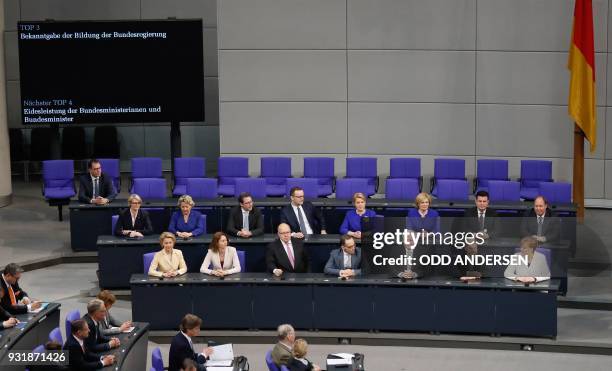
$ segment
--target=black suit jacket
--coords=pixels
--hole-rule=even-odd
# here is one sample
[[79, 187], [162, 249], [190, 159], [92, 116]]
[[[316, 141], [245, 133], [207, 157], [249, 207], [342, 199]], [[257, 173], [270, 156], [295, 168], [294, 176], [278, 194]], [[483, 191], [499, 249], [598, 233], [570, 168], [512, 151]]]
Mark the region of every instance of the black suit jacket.
[[291, 238], [291, 241], [294, 253], [295, 264], [295, 268], [292, 267], [286, 252], [279, 238], [272, 242], [267, 246], [266, 257], [266, 263], [268, 271], [271, 273], [277, 268], [281, 269], [285, 272], [294, 273], [304, 273], [308, 272], [309, 260], [307, 252], [301, 239]]
[[[226, 229], [228, 233], [233, 236], [237, 236], [237, 233], [243, 228], [243, 224], [242, 211], [240, 206], [236, 206], [231, 209]], [[249, 212], [249, 229], [253, 236], [263, 235], [264, 231], [264, 220], [263, 215], [260, 210], [255, 207]]]
[[95, 370], [100, 369], [103, 367], [100, 357], [90, 352], [85, 341], [84, 344], [85, 352], [81, 347], [77, 341], [72, 335], [68, 335], [63, 349], [68, 351], [69, 354], [70, 370], [79, 371]]
[[[85, 203], [89, 203], [93, 197], [93, 182], [89, 173], [87, 173], [80, 176], [79, 181], [79, 189], [78, 198], [80, 202]], [[104, 173], [102, 173], [99, 180], [99, 192], [101, 197], [106, 198], [111, 202], [116, 197], [116, 193], [110, 177], [106, 177]]]
[[[0, 302], [1, 306], [7, 311], [12, 314], [23, 314], [27, 313], [27, 306], [22, 304], [12, 305], [11, 302], [9, 293], [8, 288], [3, 278], [0, 275], [0, 283], [4, 292], [4, 296]], [[19, 301], [28, 296], [27, 293], [20, 288], [17, 281], [12, 287], [15, 295], [16, 300]]]
[[5, 328], [3, 327], [2, 322], [3, 322], [11, 318], [13, 316], [8, 312], [1, 306], [0, 307], [0, 329], [1, 329]]
[[135, 224], [136, 225], [132, 226], [132, 222], [130, 210], [129, 208], [124, 210], [119, 214], [119, 218], [117, 222], [115, 232], [116, 236], [123, 236], [123, 230], [135, 230], [145, 235], [149, 235], [153, 233], [153, 229], [151, 221], [148, 212], [142, 209], [139, 209], [135, 220]]
[[93, 352], [97, 353], [104, 352], [110, 350], [110, 346], [109, 344], [110, 338], [105, 336], [100, 332], [99, 327], [95, 324], [93, 320], [89, 315], [90, 314], [85, 314], [83, 317], [89, 327], [90, 330], [88, 338], [84, 340], [87, 349]]
[[[309, 201], [305, 201], [302, 206], [302, 209], [307, 219], [314, 234], [320, 234], [322, 230], [326, 229], [325, 221], [321, 211], [317, 208]], [[289, 204], [281, 209], [280, 222], [288, 224], [293, 232], [301, 232], [305, 234], [307, 232], [301, 230], [298, 219], [291, 204]]]
[[172, 340], [169, 352], [169, 364], [168, 371], [180, 371], [182, 368], [184, 360], [188, 358], [195, 361], [198, 365], [198, 370], [206, 370], [202, 364], [207, 360], [201, 355], [196, 353], [190, 345], [186, 337], [179, 331]]
[[[542, 233], [545, 238], [546, 236], [546, 242], [553, 242], [558, 241], [560, 234], [560, 226], [558, 218], [553, 214], [551, 210], [547, 208], [545, 214], [542, 227]], [[521, 237], [537, 235], [538, 226], [537, 219], [534, 209], [533, 208], [524, 212], [521, 228]]]
[[305, 364], [299, 360], [295, 359], [296, 358], [291, 358], [290, 362], [288, 363], [288, 367], [290, 371], [309, 371], [313, 370], [313, 364], [308, 360], [307, 359], [308, 364]]
[[[481, 232], [480, 225], [478, 218], [478, 209], [474, 207], [465, 210], [463, 221], [463, 232]], [[489, 237], [493, 237], [495, 235], [495, 231], [497, 227], [497, 218], [498, 216], [496, 211], [488, 207], [485, 213], [485, 228]]]

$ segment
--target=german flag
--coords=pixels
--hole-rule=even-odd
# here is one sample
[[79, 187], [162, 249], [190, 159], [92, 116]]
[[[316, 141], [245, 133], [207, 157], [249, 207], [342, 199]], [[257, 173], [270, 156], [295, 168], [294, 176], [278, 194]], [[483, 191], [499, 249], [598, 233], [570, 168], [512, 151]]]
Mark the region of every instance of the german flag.
[[591, 153], [595, 150], [597, 137], [595, 70], [595, 59], [593, 21], [592, 0], [576, 0], [575, 5], [571, 44], [569, 54], [568, 67], [571, 73], [568, 109], [570, 115], [583, 132], [590, 145]]

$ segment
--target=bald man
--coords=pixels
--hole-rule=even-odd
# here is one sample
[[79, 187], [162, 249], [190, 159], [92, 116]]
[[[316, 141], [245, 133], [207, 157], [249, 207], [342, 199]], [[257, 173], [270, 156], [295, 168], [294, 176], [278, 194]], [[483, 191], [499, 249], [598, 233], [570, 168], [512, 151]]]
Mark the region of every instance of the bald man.
[[291, 237], [291, 230], [288, 224], [282, 222], [277, 229], [278, 239], [270, 243], [267, 248], [266, 258], [267, 270], [277, 276], [281, 276], [284, 272], [295, 273], [304, 273], [308, 272], [309, 261], [306, 249], [304, 248], [302, 240]]

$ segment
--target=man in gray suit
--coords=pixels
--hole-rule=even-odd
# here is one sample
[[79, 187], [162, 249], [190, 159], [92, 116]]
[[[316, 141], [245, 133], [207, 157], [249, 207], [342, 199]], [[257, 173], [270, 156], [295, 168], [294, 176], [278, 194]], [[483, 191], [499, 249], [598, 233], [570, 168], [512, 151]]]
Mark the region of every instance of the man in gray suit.
[[325, 274], [333, 275], [347, 278], [361, 275], [361, 248], [356, 247], [356, 243], [352, 236], [344, 235], [340, 238], [341, 248], [332, 251], [324, 269]]

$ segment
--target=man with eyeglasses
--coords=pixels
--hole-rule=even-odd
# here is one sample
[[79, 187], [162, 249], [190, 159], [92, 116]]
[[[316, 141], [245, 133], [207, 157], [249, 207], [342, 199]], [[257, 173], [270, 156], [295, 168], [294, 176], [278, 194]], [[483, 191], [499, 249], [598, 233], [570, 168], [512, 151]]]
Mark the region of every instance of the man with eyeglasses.
[[291, 229], [287, 223], [280, 223], [277, 229], [278, 238], [267, 246], [266, 259], [267, 271], [278, 277], [282, 276], [284, 272], [293, 273], [307, 273], [309, 260], [307, 252], [301, 239], [291, 237]]
[[293, 187], [290, 191], [291, 201], [290, 205], [285, 206], [281, 211], [280, 222], [288, 224], [293, 232], [291, 237], [298, 238], [303, 238], [311, 234], [326, 234], [326, 227], [324, 218], [321, 211], [310, 202], [305, 200], [304, 190], [300, 187]]
[[102, 168], [100, 162], [96, 159], [91, 159], [88, 163], [88, 174], [81, 175], [79, 181], [79, 189], [78, 198], [81, 203], [89, 203], [99, 205], [104, 205], [114, 200], [116, 193], [110, 177], [106, 177], [102, 172]]
[[348, 235], [343, 235], [340, 240], [341, 247], [339, 249], [331, 251], [330, 256], [325, 266], [324, 270], [325, 274], [337, 276], [341, 278], [348, 278], [361, 275], [361, 249], [355, 245], [356, 243], [353, 237]]
[[229, 235], [247, 238], [262, 235], [264, 232], [264, 221], [263, 216], [260, 210], [254, 207], [254, 203], [250, 193], [244, 192], [238, 196], [239, 206], [232, 207], [226, 229]]

